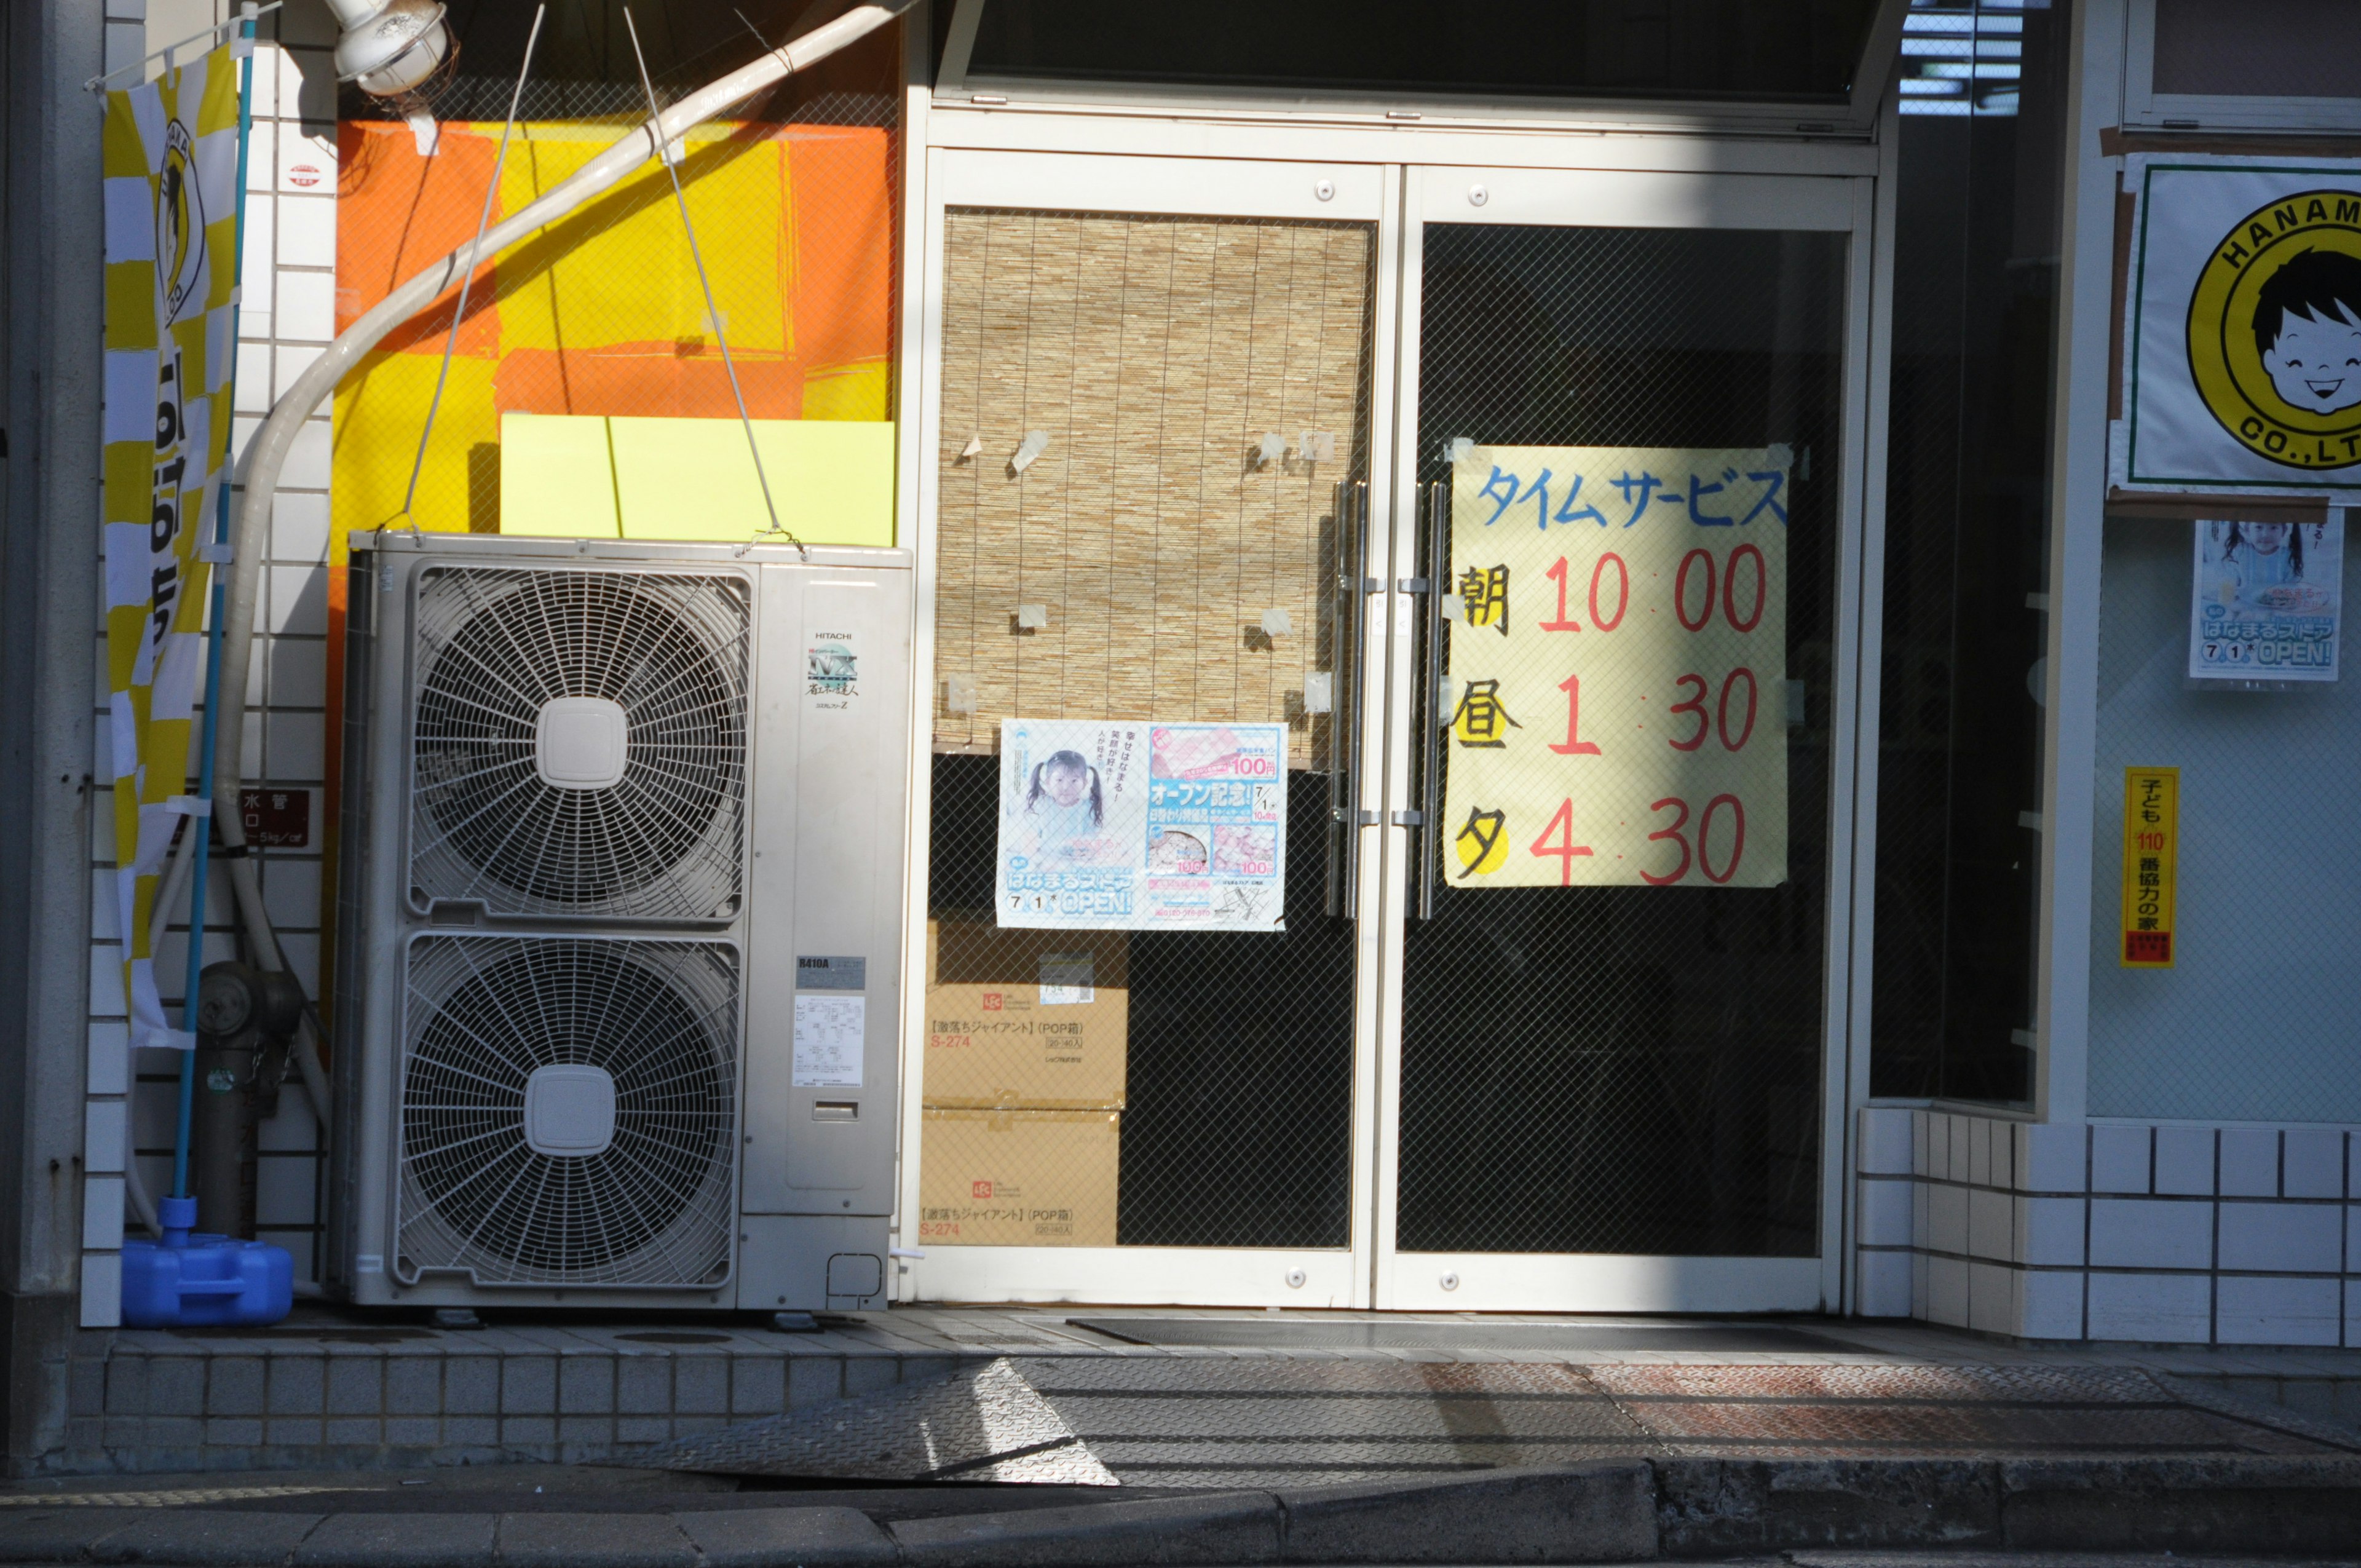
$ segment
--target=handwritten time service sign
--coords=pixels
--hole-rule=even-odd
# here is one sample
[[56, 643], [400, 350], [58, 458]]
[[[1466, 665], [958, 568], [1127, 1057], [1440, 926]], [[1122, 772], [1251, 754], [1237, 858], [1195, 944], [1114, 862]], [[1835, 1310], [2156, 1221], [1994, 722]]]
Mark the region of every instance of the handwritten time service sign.
[[1473, 446], [1455, 463], [1451, 522], [1448, 684], [1443, 871], [1453, 887], [1606, 885], [1767, 887], [1787, 879], [1787, 759], [1784, 652], [1790, 454], [1784, 447], [1724, 449]]

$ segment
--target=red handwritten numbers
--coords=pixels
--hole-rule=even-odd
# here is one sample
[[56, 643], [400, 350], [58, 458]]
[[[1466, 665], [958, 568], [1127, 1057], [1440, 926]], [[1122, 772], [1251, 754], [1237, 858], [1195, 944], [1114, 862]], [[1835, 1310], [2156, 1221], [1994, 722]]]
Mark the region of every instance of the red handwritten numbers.
[[[1730, 630], [1744, 636], [1760, 627], [1771, 595], [1770, 568], [1760, 546], [1739, 543], [1721, 560], [1703, 546], [1686, 551], [1675, 572], [1672, 609], [1678, 624], [1691, 634], [1707, 630], [1718, 609]], [[1651, 814], [1672, 813], [1672, 821], [1647, 833], [1647, 842], [1670, 844], [1678, 856], [1668, 871], [1638, 872], [1648, 884], [1664, 886], [1689, 881], [1693, 872], [1716, 886], [1729, 883], [1738, 873], [1747, 849], [1746, 807], [1736, 794], [1715, 794], [1699, 812], [1684, 797], [1667, 796], [1651, 803]], [[1731, 668], [1718, 685], [1703, 673], [1684, 673], [1675, 679], [1682, 699], [1670, 704], [1669, 714], [1694, 723], [1675, 726], [1666, 743], [1675, 751], [1696, 752], [1716, 739], [1724, 753], [1741, 752], [1755, 736], [1761, 704], [1760, 682], [1752, 667]], [[1603, 551], [1591, 565], [1586, 596], [1590, 630], [1612, 632], [1624, 622], [1631, 598], [1631, 571], [1620, 555]], [[1531, 856], [1560, 861], [1560, 886], [1571, 885], [1574, 861], [1593, 856], [1593, 849], [1575, 842], [1573, 801], [1567, 798], [1528, 850]], [[1601, 746], [1581, 739], [1581, 676], [1570, 674], [1557, 687], [1567, 696], [1565, 738], [1548, 746], [1558, 756], [1600, 756]], [[1586, 629], [1570, 612], [1569, 600], [1577, 568], [1561, 555], [1544, 575], [1555, 587], [1554, 617], [1536, 623], [1543, 632], [1579, 632]]]
[[[1630, 583], [1628, 569], [1620, 557], [1612, 552], [1602, 554], [1594, 565], [1588, 590], [1588, 609], [1594, 626], [1601, 631], [1612, 631], [1621, 623], [1629, 603]], [[1618, 573], [1615, 611], [1611, 618], [1601, 614], [1599, 600], [1603, 573], [1610, 562]]]
[[[1743, 805], [1733, 794], [1713, 795], [1697, 819], [1694, 847], [1684, 832], [1691, 818], [1691, 806], [1679, 797], [1665, 797], [1651, 804], [1652, 813], [1673, 807], [1678, 814], [1669, 826], [1648, 833], [1649, 842], [1670, 841], [1679, 850], [1679, 861], [1668, 873], [1660, 875], [1642, 871], [1642, 881], [1660, 887], [1682, 882], [1694, 867], [1714, 884], [1727, 884], [1737, 872], [1745, 852], [1746, 823]], [[1712, 861], [1712, 844], [1718, 819], [1725, 808], [1730, 826], [1729, 856], [1718, 872]]]
[[[1731, 553], [1725, 568], [1722, 595], [1725, 619], [1733, 630], [1742, 633], [1752, 632], [1759, 623], [1766, 603], [1768, 591], [1768, 570], [1762, 553], [1753, 543], [1738, 545]], [[1753, 608], [1743, 622], [1737, 616], [1739, 564], [1750, 557], [1753, 565]]]
[[[1573, 860], [1593, 855], [1591, 848], [1575, 845], [1573, 839], [1572, 802], [1569, 797], [1564, 801], [1541, 835], [1531, 847], [1530, 852], [1536, 858], [1557, 857], [1561, 860], [1561, 886], [1570, 885]], [[1554, 833], [1559, 836], [1559, 843], [1554, 846], [1548, 842]]]
[[1597, 743], [1582, 741], [1579, 738], [1580, 680], [1578, 676], [1570, 676], [1557, 687], [1568, 695], [1568, 718], [1565, 741], [1550, 745], [1552, 751], [1564, 755], [1600, 755], [1600, 749]]
[[1697, 727], [1686, 740], [1669, 740], [1668, 743], [1675, 751], [1694, 751], [1703, 744], [1711, 726], [1705, 710], [1705, 698], [1710, 688], [1709, 683], [1700, 674], [1686, 674], [1676, 679], [1676, 685], [1686, 686], [1694, 683], [1696, 689], [1695, 696], [1688, 700], [1673, 705], [1669, 711], [1674, 714], [1695, 714]]
[[[1698, 867], [1710, 882], [1726, 884], [1735, 873], [1742, 858], [1745, 845], [1745, 818], [1743, 807], [1735, 795], [1725, 794], [1714, 796], [1708, 804], [1698, 822], [1697, 848]], [[1728, 806], [1734, 823], [1733, 839], [1729, 860], [1719, 874], [1712, 869], [1709, 848], [1717, 808]]]
[[[1752, 736], [1757, 714], [1758, 694], [1756, 679], [1751, 669], [1741, 666], [1735, 669], [1723, 681], [1717, 709], [1717, 729], [1724, 750], [1734, 752], [1741, 749]], [[1732, 740], [1730, 729], [1730, 707], [1732, 690], [1741, 677], [1744, 677], [1746, 691], [1743, 721], [1737, 738]]]
[[[1676, 572], [1674, 595], [1675, 616], [1684, 629], [1693, 632], [1700, 630], [1710, 621], [1715, 606], [1716, 587], [1715, 564], [1709, 551], [1698, 547], [1685, 554]], [[1699, 563], [1703, 563], [1704, 602], [1696, 619], [1692, 620], [1688, 612], [1690, 572]]]
[[1678, 816], [1670, 827], [1651, 832], [1647, 837], [1651, 842], [1671, 839], [1680, 850], [1679, 863], [1668, 875], [1655, 875], [1643, 871], [1640, 873], [1643, 881], [1653, 885], [1663, 886], [1679, 882], [1690, 870], [1693, 857], [1689, 843], [1681, 832], [1689, 820], [1690, 809], [1685, 802], [1674, 796], [1652, 802], [1651, 812], [1658, 812], [1668, 806], [1677, 808]]
[[1554, 619], [1537, 623], [1543, 631], [1581, 631], [1581, 626], [1568, 618], [1566, 603], [1567, 594], [1567, 562], [1561, 556], [1544, 576], [1556, 584], [1556, 613]]

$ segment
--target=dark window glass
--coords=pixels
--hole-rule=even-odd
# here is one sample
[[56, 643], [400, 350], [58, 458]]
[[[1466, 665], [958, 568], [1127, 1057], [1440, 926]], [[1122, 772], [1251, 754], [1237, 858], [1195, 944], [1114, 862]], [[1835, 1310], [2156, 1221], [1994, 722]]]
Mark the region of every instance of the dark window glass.
[[[2049, 462], [2068, 15], [2062, 8], [1917, 7], [1908, 16], [1901, 136], [1894, 276], [1875, 908], [1872, 1092], [2024, 1103], [2031, 1095], [2034, 947], [2040, 855], [2040, 755]], [[1931, 74], [1942, 63], [1977, 73]]]
[[1873, 4], [1859, 0], [1508, 0], [1449, 6], [1402, 0], [1205, 0], [1191, 5], [1106, 5], [1082, 0], [987, 0], [969, 62], [972, 75], [1158, 82], [1195, 86], [1375, 93], [1467, 93], [1547, 96], [1598, 95], [1842, 102], [1861, 56]]
[[2361, 97], [2361, 6], [2349, 0], [2157, 0], [2152, 87], [2158, 93], [2280, 97]]
[[1450, 876], [1446, 851], [1430, 919], [1405, 935], [1398, 1238], [1404, 1251], [1807, 1256], [1817, 1251], [1829, 772], [1828, 676], [1836, 616], [1847, 235], [1818, 232], [1436, 225], [1425, 229], [1419, 418], [1422, 477], [1445, 480], [1444, 444], [1458, 436], [1484, 444], [1719, 448], [1790, 444], [1797, 455], [1787, 523], [1784, 740], [1788, 769], [1786, 878], [1777, 886], [1481, 887]]

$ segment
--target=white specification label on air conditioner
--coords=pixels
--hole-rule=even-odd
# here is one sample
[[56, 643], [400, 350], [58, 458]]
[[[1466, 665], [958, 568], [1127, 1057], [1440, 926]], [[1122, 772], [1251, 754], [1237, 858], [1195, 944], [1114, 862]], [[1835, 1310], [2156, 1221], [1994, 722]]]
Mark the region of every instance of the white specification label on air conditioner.
[[799, 1088], [858, 1088], [862, 1086], [862, 1048], [865, 1017], [865, 997], [798, 994], [795, 1000], [793, 1054], [793, 1086]]

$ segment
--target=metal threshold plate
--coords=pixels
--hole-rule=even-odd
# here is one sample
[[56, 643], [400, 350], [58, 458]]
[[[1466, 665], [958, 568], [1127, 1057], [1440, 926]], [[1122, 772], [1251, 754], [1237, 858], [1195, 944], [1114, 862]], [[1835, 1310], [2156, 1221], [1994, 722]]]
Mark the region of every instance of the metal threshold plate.
[[1798, 1328], [1774, 1324], [1710, 1323], [1609, 1324], [1575, 1322], [1505, 1323], [1462, 1320], [1325, 1320], [1179, 1317], [1070, 1318], [1070, 1325], [1137, 1345], [1277, 1350], [1437, 1350], [1543, 1353], [1575, 1355], [1634, 1352], [1765, 1353], [1857, 1353], [1860, 1347]]

